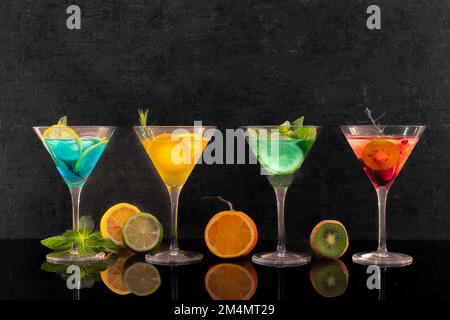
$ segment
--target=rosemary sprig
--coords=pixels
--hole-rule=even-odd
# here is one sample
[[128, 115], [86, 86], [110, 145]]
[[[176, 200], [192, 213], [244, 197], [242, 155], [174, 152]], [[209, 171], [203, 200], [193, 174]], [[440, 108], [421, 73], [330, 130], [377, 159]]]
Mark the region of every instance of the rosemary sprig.
[[376, 129], [380, 134], [383, 134], [384, 130], [383, 129], [377, 121], [382, 118], [385, 114], [384, 112], [381, 116], [377, 117], [379, 118], [374, 119], [372, 115], [372, 111], [368, 108], [366, 106], [365, 111], [370, 121]]
[[139, 120], [140, 124], [143, 128], [142, 129], [143, 134], [148, 138], [152, 138], [154, 137], [152, 132], [151, 129], [146, 127], [148, 118], [149, 109], [144, 110], [142, 109], [138, 109]]

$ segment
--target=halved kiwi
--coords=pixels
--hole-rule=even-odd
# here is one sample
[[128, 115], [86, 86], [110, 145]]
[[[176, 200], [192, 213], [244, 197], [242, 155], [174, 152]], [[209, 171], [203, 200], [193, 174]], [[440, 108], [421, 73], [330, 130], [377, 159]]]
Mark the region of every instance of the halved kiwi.
[[371, 169], [375, 171], [382, 171], [394, 168], [397, 164], [399, 157], [400, 153], [398, 147], [393, 143], [387, 140], [381, 139], [374, 139], [363, 148], [362, 153], [362, 158], [365, 165]]
[[311, 234], [310, 239], [310, 244], [312, 249], [316, 254], [317, 256], [325, 258], [334, 259], [341, 257], [346, 251], [349, 245], [348, 235], [346, 230], [342, 223], [338, 221], [334, 220], [324, 220], [315, 226]]
[[313, 263], [310, 272], [310, 280], [314, 288], [321, 296], [329, 298], [333, 297], [337, 297], [341, 295], [346, 291], [348, 284], [349, 277], [349, 273], [344, 263], [341, 260], [337, 259], [335, 260], [320, 260]]

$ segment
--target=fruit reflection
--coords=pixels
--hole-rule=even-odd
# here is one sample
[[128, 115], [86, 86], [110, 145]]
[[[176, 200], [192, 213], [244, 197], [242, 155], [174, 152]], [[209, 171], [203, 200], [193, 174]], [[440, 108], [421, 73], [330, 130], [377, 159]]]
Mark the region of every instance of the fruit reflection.
[[345, 264], [341, 260], [337, 259], [335, 260], [320, 260], [313, 263], [311, 267], [310, 274], [310, 280], [314, 288], [321, 296], [329, 298], [341, 296], [343, 294], [344, 294], [347, 288], [349, 277], [349, 273]]
[[106, 257], [106, 261], [111, 265], [107, 270], [100, 273], [101, 278], [103, 282], [110, 290], [119, 295], [126, 295], [131, 292], [127, 291], [123, 283], [122, 276], [124, 269], [126, 260], [131, 256], [135, 254], [129, 250], [123, 250], [118, 254], [110, 254]]
[[54, 273], [58, 275], [65, 281], [69, 281], [75, 291], [82, 289], [92, 288], [96, 282], [99, 282], [100, 280], [99, 274], [108, 268], [107, 264], [103, 262], [87, 263], [78, 265], [80, 278], [78, 283], [74, 275], [74, 265], [55, 264], [48, 262], [44, 262], [41, 266], [42, 271]]
[[107, 270], [101, 273], [101, 278], [104, 283], [110, 290], [119, 295], [126, 295], [130, 293], [139, 296], [147, 296], [157, 291], [161, 284], [161, 279], [159, 271], [154, 266], [144, 262], [144, 256], [136, 255], [132, 252], [128, 250], [123, 250], [117, 255], [109, 255], [107, 259], [111, 264]]
[[252, 264], [248, 261], [242, 261], [237, 263], [220, 263], [210, 267], [205, 277], [205, 286], [208, 293], [213, 300], [249, 300], [256, 293], [258, 279], [256, 271]]

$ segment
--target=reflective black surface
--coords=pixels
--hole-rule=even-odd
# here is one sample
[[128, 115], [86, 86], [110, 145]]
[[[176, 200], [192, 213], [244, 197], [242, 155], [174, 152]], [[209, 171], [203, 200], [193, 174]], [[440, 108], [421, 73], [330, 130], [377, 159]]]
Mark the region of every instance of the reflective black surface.
[[[110, 290], [96, 271], [105, 269], [117, 262], [112, 257], [103, 264], [86, 267], [83, 284], [86, 288], [79, 290], [71, 290], [67, 288], [66, 280], [69, 275], [64, 273], [64, 267], [44, 265], [46, 249], [36, 240], [0, 241], [1, 264], [0, 269], [0, 299], [52, 299], [109, 300], [142, 300], [165, 303], [169, 301], [183, 301], [195, 303], [210, 302], [215, 297], [240, 297], [256, 302], [266, 302], [282, 300], [292, 303], [304, 304], [310, 302], [360, 301], [373, 302], [406, 299], [410, 300], [449, 299], [450, 269], [450, 242], [409, 241], [390, 242], [390, 250], [412, 254], [415, 260], [411, 266], [381, 270], [381, 290], [367, 288], [367, 281], [373, 273], [367, 274], [367, 267], [354, 264], [351, 260], [351, 254], [361, 250], [371, 250], [375, 248], [375, 242], [363, 242], [353, 241], [347, 253], [340, 262], [333, 262], [336, 266], [325, 269], [330, 263], [319, 263], [315, 261], [310, 265], [294, 268], [278, 269], [253, 265], [249, 258], [234, 260], [222, 260], [210, 255], [202, 241], [181, 242], [183, 247], [199, 250], [205, 254], [205, 258], [201, 263], [189, 266], [171, 267], [155, 266], [161, 281], [159, 286], [156, 280], [156, 291], [143, 297], [133, 294], [119, 295]], [[122, 256], [121, 279], [126, 270], [144, 261], [143, 256], [130, 256]], [[135, 268], [134, 273], [144, 272], [143, 277], [155, 277], [155, 268]], [[255, 250], [272, 248], [275, 244], [271, 242], [260, 242]], [[320, 285], [312, 284], [318, 276]], [[151, 288], [146, 287], [143, 293], [147, 294]], [[328, 276], [336, 271], [337, 275]], [[236, 289], [243, 288], [243, 293]], [[327, 286], [332, 290], [326, 291]], [[300, 245], [298, 249], [305, 249]], [[334, 297], [323, 297], [329, 295]]]

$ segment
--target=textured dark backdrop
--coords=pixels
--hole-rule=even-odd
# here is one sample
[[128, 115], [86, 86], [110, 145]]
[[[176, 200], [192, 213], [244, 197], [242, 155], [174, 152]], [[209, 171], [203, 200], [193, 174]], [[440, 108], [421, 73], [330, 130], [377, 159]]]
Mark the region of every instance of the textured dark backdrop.
[[[115, 125], [119, 128], [82, 194], [81, 211], [98, 219], [107, 208], [120, 201], [131, 202], [157, 215], [167, 227], [169, 202], [165, 190], [130, 128], [137, 123], [137, 107], [150, 107], [152, 120], [160, 124], [191, 124], [195, 119], [224, 128], [236, 128], [243, 124], [273, 124], [305, 114], [307, 123], [325, 126], [317, 143], [304, 165], [302, 174], [290, 188], [287, 198], [288, 235], [291, 242], [304, 240], [317, 222], [327, 218], [337, 218], [346, 224], [353, 238], [376, 239], [377, 219], [375, 193], [337, 126], [366, 120], [362, 108], [369, 105], [377, 114], [387, 112], [382, 122], [392, 124], [426, 124], [428, 128], [390, 194], [388, 219], [390, 236], [399, 239], [449, 239], [449, 151], [450, 115], [448, 111], [449, 86], [450, 5], [448, 1], [376, 1], [382, 10], [382, 30], [370, 31], [365, 28], [369, 1], [297, 0], [250, 1], [204, 0], [43, 1], [1, 0], [0, 8], [0, 238], [43, 238], [70, 227], [70, 197], [49, 156], [31, 128], [35, 125], [49, 125], [66, 113], [73, 125]], [[262, 238], [274, 238], [276, 229], [275, 197], [265, 178], [258, 175], [258, 167], [246, 165], [197, 166], [183, 190], [180, 207], [180, 231], [183, 238], [200, 238], [209, 218], [222, 207], [217, 204], [200, 200], [202, 196], [219, 194], [235, 203], [236, 207], [248, 213], [257, 223]], [[82, 8], [82, 31], [66, 30], [66, 7], [75, 3]]]

